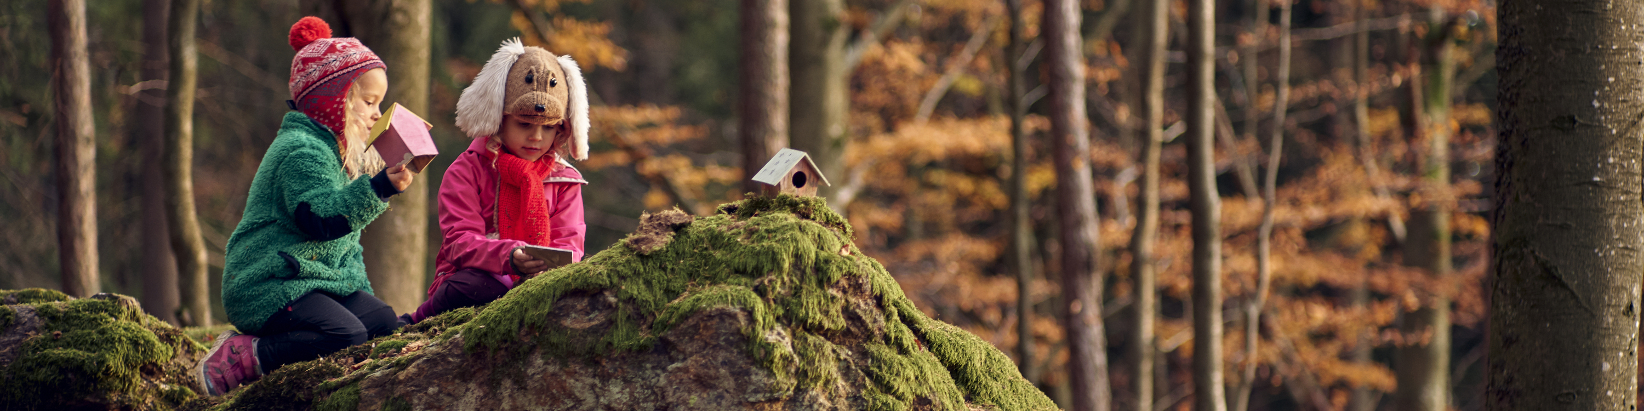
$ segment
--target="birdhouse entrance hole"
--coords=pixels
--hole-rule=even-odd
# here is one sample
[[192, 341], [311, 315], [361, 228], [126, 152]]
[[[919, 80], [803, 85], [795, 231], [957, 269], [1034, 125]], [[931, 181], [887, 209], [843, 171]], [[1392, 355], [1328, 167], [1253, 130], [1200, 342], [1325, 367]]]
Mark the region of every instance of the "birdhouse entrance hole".
[[798, 188], [802, 188], [806, 186], [807, 182], [807, 177], [805, 172], [800, 171], [794, 173], [792, 179], [793, 187]]

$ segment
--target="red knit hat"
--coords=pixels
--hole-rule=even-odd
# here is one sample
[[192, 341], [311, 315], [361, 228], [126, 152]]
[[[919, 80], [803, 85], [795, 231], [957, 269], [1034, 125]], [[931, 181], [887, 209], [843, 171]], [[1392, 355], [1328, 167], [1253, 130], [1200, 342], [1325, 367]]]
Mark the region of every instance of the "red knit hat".
[[329, 26], [322, 19], [308, 15], [292, 26], [289, 37], [289, 43], [297, 52], [293, 59], [289, 86], [292, 96], [292, 108], [301, 112], [338, 134], [342, 132], [345, 119], [345, 98], [349, 88], [357, 77], [373, 68], [385, 69], [385, 65], [377, 55], [354, 38], [332, 38]]

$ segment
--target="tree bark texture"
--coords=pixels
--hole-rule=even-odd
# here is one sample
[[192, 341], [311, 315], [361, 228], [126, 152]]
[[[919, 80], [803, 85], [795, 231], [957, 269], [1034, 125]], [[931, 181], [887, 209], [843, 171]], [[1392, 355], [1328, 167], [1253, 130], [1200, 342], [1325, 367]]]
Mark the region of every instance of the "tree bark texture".
[[[334, 12], [342, 28], [336, 36], [356, 36], [384, 60], [389, 81], [383, 108], [395, 102], [416, 113], [428, 114], [430, 88], [432, 7], [429, 0], [375, 0], [350, 2], [334, 1], [303, 4], [305, 11], [328, 17]], [[426, 295], [428, 270], [432, 263], [428, 251], [433, 235], [429, 228], [430, 213], [427, 176], [418, 176], [404, 192], [391, 199], [391, 208], [363, 230], [361, 238], [367, 275], [377, 297], [398, 311], [409, 311], [420, 305]]]
[[[1448, 277], [1452, 271], [1450, 221], [1450, 206], [1447, 194], [1450, 183], [1449, 154], [1449, 112], [1451, 81], [1455, 68], [1451, 25], [1445, 21], [1434, 21], [1421, 53], [1422, 67], [1421, 81], [1412, 83], [1412, 87], [1423, 87], [1420, 115], [1425, 117], [1421, 124], [1426, 125], [1417, 140], [1424, 139], [1428, 146], [1427, 155], [1422, 166], [1422, 187], [1427, 203], [1412, 211], [1412, 219], [1404, 253], [1406, 265], [1423, 268], [1435, 283]], [[1400, 329], [1407, 341], [1394, 353], [1398, 386], [1394, 399], [1397, 409], [1423, 411], [1443, 411], [1449, 407], [1449, 369], [1451, 344], [1449, 310], [1450, 298], [1442, 293], [1434, 293], [1417, 310], [1405, 313]]]
[[1062, 301], [1066, 303], [1064, 319], [1070, 356], [1068, 363], [1073, 399], [1071, 410], [1109, 410], [1111, 401], [1102, 315], [1102, 280], [1098, 270], [1099, 233], [1089, 155], [1088, 123], [1085, 117], [1083, 64], [1081, 48], [1079, 6], [1075, 0], [1046, 0], [1041, 32], [1046, 44], [1044, 62], [1048, 75], [1052, 148], [1057, 178], [1057, 206], [1060, 224]]
[[1220, 202], [1215, 184], [1214, 153], [1214, 82], [1213, 31], [1215, 4], [1213, 0], [1192, 0], [1188, 7], [1188, 36], [1187, 59], [1188, 106], [1186, 112], [1188, 155], [1192, 242], [1194, 356], [1193, 360], [1195, 411], [1226, 411], [1221, 344], [1223, 332], [1222, 324]]
[[1017, 350], [1019, 370], [1031, 383], [1037, 384], [1038, 378], [1035, 355], [1035, 342], [1032, 324], [1035, 317], [1031, 283], [1034, 275], [1030, 248], [1033, 241], [1032, 224], [1029, 214], [1030, 201], [1027, 194], [1025, 173], [1028, 160], [1028, 136], [1025, 129], [1026, 106], [1022, 100], [1026, 92], [1024, 71], [1028, 68], [1020, 60], [1023, 49], [1025, 19], [1022, 13], [1022, 0], [1005, 0], [1007, 12], [1011, 17], [1009, 32], [1009, 42], [1003, 59], [1008, 70], [1008, 88], [1006, 98], [1010, 112], [1011, 120], [1012, 156], [1010, 186], [1012, 243], [1010, 252], [1012, 269], [1017, 274], [1018, 297], [1017, 303], [1018, 321], [1018, 339]]
[[84, 0], [53, 0], [48, 3], [48, 23], [51, 41], [52, 86], [55, 104], [58, 206], [58, 240], [62, 290], [73, 297], [87, 297], [100, 291], [97, 245], [95, 179], [95, 126], [91, 104], [90, 73], [87, 48], [86, 5]]
[[165, 199], [166, 187], [164, 171], [165, 131], [165, 91], [162, 86], [168, 77], [167, 29], [169, 14], [170, 0], [145, 0], [143, 10], [143, 42], [144, 48], [140, 82], [155, 82], [137, 94], [135, 141], [143, 158], [140, 167], [142, 192], [141, 202], [142, 276], [142, 305], [145, 312], [173, 325], [179, 325], [176, 314], [179, 305], [178, 272], [170, 241]]
[[211, 300], [206, 253], [198, 221], [192, 183], [193, 131], [193, 117], [197, 79], [196, 21], [199, 13], [200, 0], [172, 0], [168, 25], [169, 78], [166, 94], [166, 143], [165, 158], [167, 222], [170, 226], [170, 242], [176, 259], [183, 311], [179, 316], [180, 322], [192, 326], [212, 325]]
[[[790, 146], [808, 153], [823, 175], [829, 177], [837, 185], [820, 187], [817, 195], [833, 200], [838, 200], [834, 193], [849, 179], [845, 174], [844, 153], [848, 140], [846, 125], [849, 104], [847, 85], [850, 70], [845, 58], [848, 35], [843, 0], [790, 0], [791, 41], [789, 50], [790, 88], [790, 102], [799, 102], [790, 106]], [[836, 202], [830, 204], [835, 210], [842, 210], [847, 205]]]
[[789, 86], [788, 50], [789, 36], [788, 0], [741, 0], [740, 18], [741, 34], [739, 108], [738, 131], [743, 153], [744, 192], [759, 192], [760, 184], [751, 180], [754, 174], [779, 150], [788, 146]]
[[1644, 85], [1644, 71], [1636, 69], [1644, 56], [1637, 46], [1644, 36], [1634, 25], [1644, 21], [1644, 4], [1600, 1], [1539, 2], [1512, 0], [1500, 2], [1496, 67], [1499, 73], [1497, 121], [1500, 128], [1496, 157], [1490, 298], [1486, 408], [1492, 410], [1633, 410], [1636, 406], [1639, 294], [1644, 261], [1636, 240], [1644, 236], [1644, 211], [1640, 196], [1640, 153], [1644, 151], [1644, 130], [1637, 127], [1644, 104], [1636, 95]]
[[1137, 220], [1131, 242], [1132, 257], [1131, 274], [1136, 288], [1134, 308], [1135, 324], [1131, 354], [1135, 361], [1133, 382], [1135, 386], [1134, 401], [1137, 410], [1150, 411], [1154, 409], [1155, 355], [1158, 351], [1155, 328], [1158, 308], [1157, 279], [1154, 248], [1158, 232], [1160, 208], [1160, 155], [1163, 136], [1164, 86], [1169, 24], [1168, 3], [1161, 1], [1149, 1], [1143, 6], [1145, 35], [1141, 48], [1144, 57], [1136, 62], [1142, 65], [1140, 118], [1142, 122], [1140, 162], [1143, 170], [1140, 178]]

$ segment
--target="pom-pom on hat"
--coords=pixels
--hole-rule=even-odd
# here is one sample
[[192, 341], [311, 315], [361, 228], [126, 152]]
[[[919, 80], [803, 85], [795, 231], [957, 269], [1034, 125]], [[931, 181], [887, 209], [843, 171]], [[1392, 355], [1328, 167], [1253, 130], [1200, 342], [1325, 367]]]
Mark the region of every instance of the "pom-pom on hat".
[[561, 125], [572, 133], [572, 145], [565, 148], [572, 159], [586, 160], [588, 153], [589, 108], [585, 82], [578, 64], [569, 56], [557, 56], [539, 47], [524, 47], [518, 38], [505, 41], [461, 95], [457, 104], [456, 125], [472, 138], [483, 138], [497, 133], [504, 115], [513, 115], [524, 121], [539, 124]]
[[354, 38], [333, 38], [330, 27], [320, 18], [309, 16], [301, 19], [291, 27], [288, 43], [298, 52], [293, 58], [289, 86], [292, 97], [292, 108], [301, 112], [338, 134], [342, 132], [345, 119], [345, 97], [354, 80], [367, 71], [376, 68], [387, 69], [380, 58]]

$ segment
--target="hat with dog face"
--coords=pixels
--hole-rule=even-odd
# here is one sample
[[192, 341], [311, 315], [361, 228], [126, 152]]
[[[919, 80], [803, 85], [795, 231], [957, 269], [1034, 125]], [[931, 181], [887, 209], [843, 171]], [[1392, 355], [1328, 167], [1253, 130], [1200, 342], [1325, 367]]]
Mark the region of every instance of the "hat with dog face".
[[456, 125], [474, 139], [496, 134], [505, 114], [534, 124], [563, 126], [572, 133], [574, 144], [569, 148], [571, 158], [585, 160], [588, 154], [587, 137], [589, 122], [586, 86], [578, 65], [570, 56], [557, 56], [539, 47], [526, 47], [516, 38], [505, 41], [461, 95], [457, 105]]

